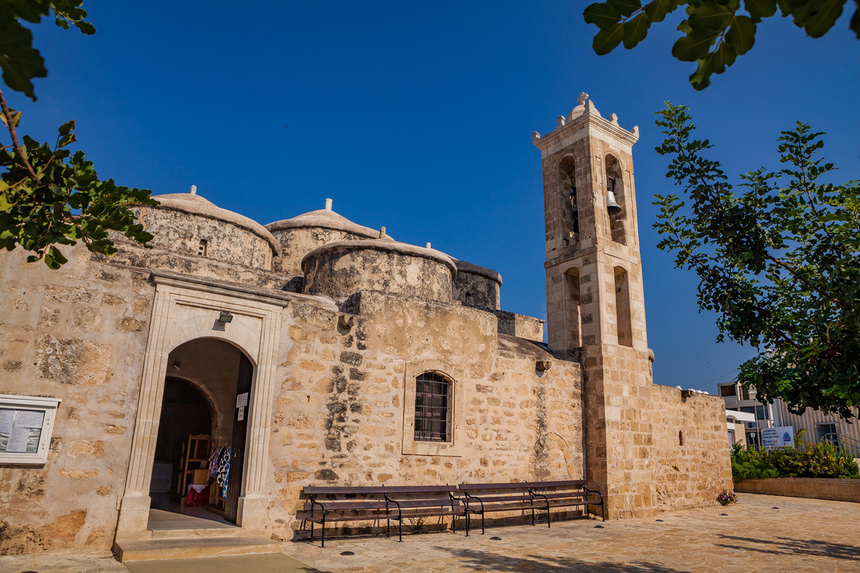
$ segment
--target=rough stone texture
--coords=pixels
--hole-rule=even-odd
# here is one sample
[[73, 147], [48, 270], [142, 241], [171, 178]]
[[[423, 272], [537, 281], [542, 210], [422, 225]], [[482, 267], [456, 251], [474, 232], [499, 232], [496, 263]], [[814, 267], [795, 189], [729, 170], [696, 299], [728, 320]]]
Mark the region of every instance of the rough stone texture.
[[154, 236], [151, 246], [190, 256], [198, 256], [202, 241], [206, 241], [206, 252], [205, 257], [235, 265], [271, 271], [273, 252], [278, 247], [273, 238], [261, 225], [256, 233], [246, 227], [217, 218], [161, 207], [135, 207], [134, 210], [145, 230]]
[[273, 262], [273, 270], [279, 271], [289, 276], [303, 276], [301, 261], [306, 254], [319, 247], [333, 242], [379, 238], [379, 231], [358, 225], [328, 209], [308, 213], [289, 219], [268, 224], [266, 228], [276, 237], [282, 252]]
[[[303, 524], [295, 516], [302, 503], [299, 494], [302, 486], [322, 482], [334, 485], [433, 484], [488, 480], [574, 479], [582, 473], [580, 385], [579, 365], [560, 361], [540, 346], [517, 338], [496, 335], [493, 315], [459, 306], [363, 291], [343, 307], [358, 318], [350, 331], [332, 334], [338, 315], [294, 304], [284, 329], [292, 342], [279, 376], [284, 377], [272, 427], [271, 458], [275, 470], [270, 488], [277, 493], [277, 503], [268, 510], [274, 523], [284, 523], [272, 533], [288, 540]], [[406, 365], [425, 358], [464, 369], [464, 377], [459, 380], [454, 400], [462, 400], [464, 408], [463, 425], [454, 429], [453, 442], [461, 444], [464, 453], [450, 456], [404, 455], [403, 411]], [[537, 359], [554, 361], [550, 370], [540, 373], [534, 368]]]
[[502, 284], [501, 275], [495, 271], [463, 261], [456, 261], [457, 273], [453, 286], [453, 297], [465, 305], [492, 311], [500, 309], [500, 288]]
[[[142, 220], [157, 236], [151, 250], [117, 239], [119, 251], [110, 258], [91, 255], [81, 246], [65, 250], [71, 262], [58, 271], [26, 262], [22, 251], [0, 252], [0, 386], [6, 394], [60, 397], [47, 464], [33, 467], [0, 466], [0, 553], [106, 550], [114, 540], [147, 539], [152, 466], [161, 428], [185, 428], [174, 440], [187, 440], [192, 409], [206, 419], [216, 442], [232, 440], [233, 417], [240, 410], [249, 422], [238, 527], [229, 534], [287, 539], [304, 536], [300, 492], [304, 485], [453, 484], [463, 481], [513, 481], [587, 478], [604, 493], [610, 518], [649, 515], [659, 510], [715, 504], [715, 494], [731, 485], [721, 399], [698, 396], [683, 399], [677, 390], [653, 385], [646, 333], [630, 148], [636, 137], [594, 113], [573, 114], [567, 128], [549, 135], [543, 144], [547, 225], [548, 346], [542, 343], [542, 321], [498, 310], [498, 273], [466, 263], [457, 264], [443, 253], [382, 238], [326, 209], [269, 225], [279, 241], [257, 224], [192, 195], [171, 196], [161, 208], [137, 208]], [[447, 441], [416, 441], [416, 377], [427, 371], [444, 376], [452, 387]], [[234, 390], [242, 353], [254, 368], [248, 404], [239, 407]], [[617, 179], [616, 193], [625, 213], [610, 221], [605, 212], [605, 162]], [[182, 380], [200, 400], [164, 400], [167, 377]], [[287, 287], [297, 259], [302, 258], [304, 294]], [[576, 182], [578, 231], [571, 236], [570, 182]], [[200, 239], [208, 240], [206, 256], [197, 254]], [[272, 267], [280, 243], [285, 253]]]
[[740, 492], [806, 498], [841, 501], [860, 503], [860, 480], [852, 479], [799, 478], [773, 478], [769, 479], [752, 479], [739, 482], [735, 484], [735, 491]]
[[544, 321], [540, 319], [506, 311], [497, 310], [492, 313], [496, 315], [498, 322], [498, 331], [499, 333], [535, 341], [543, 341], [544, 327]]
[[[4, 314], [0, 328], [0, 354], [21, 364], [19, 368], [0, 368], [0, 389], [7, 394], [56, 397], [62, 399], [54, 425], [48, 463], [43, 466], [0, 466], [0, 555], [47, 550], [84, 549], [89, 538], [93, 547], [101, 551], [110, 544], [116, 523], [116, 491], [122, 491], [130, 446], [130, 434], [123, 431], [133, 424], [150, 308], [137, 302], [151, 299], [154, 289], [145, 283], [146, 274], [97, 263], [84, 248], [66, 249], [70, 262], [60, 271], [51, 271], [41, 263], [26, 263], [24, 252], [14, 251], [0, 255], [0, 277], [4, 277], [0, 296], [26, 301], [28, 308]], [[141, 328], [123, 328], [124, 321], [134, 320]]]
[[[683, 401], [679, 390], [653, 385], [650, 353], [647, 343], [631, 146], [638, 140], [638, 131], [628, 132], [615, 122], [603, 119], [590, 101], [576, 107], [554, 132], [533, 139], [542, 154], [546, 232], [547, 322], [549, 346], [561, 356], [580, 361], [583, 366], [586, 431], [586, 476], [606, 495], [608, 512], [613, 518], [652, 514], [658, 510], [714, 504], [716, 493], [732, 486], [722, 400], [712, 396]], [[613, 177], [616, 197], [623, 210], [610, 218], [606, 206]], [[679, 432], [683, 433], [684, 445], [680, 445]]]
[[302, 263], [305, 273], [304, 293], [335, 298], [344, 298], [360, 291], [377, 291], [400, 294], [447, 302], [452, 300], [452, 284], [456, 268], [450, 258], [435, 250], [415, 247], [390, 240], [379, 239], [333, 243], [319, 248], [306, 255]]

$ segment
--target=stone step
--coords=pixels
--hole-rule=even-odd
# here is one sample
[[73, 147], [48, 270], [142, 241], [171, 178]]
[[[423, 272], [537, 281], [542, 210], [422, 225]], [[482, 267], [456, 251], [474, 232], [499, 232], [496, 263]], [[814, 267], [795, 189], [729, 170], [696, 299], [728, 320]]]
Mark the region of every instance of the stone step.
[[238, 528], [196, 528], [174, 529], [152, 530], [150, 536], [151, 539], [185, 539], [189, 540], [198, 539], [217, 538], [222, 539], [227, 538], [236, 539], [241, 537], [237, 535]]
[[281, 553], [281, 544], [262, 537], [234, 538], [209, 538], [193, 537], [191, 538], [132, 540], [115, 542], [113, 552], [120, 562], [174, 559], [180, 559], [260, 554]]

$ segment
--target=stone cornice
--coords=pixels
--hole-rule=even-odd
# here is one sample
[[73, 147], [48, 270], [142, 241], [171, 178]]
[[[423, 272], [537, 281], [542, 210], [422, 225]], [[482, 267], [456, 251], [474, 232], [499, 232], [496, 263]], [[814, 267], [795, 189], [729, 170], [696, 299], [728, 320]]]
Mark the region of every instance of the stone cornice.
[[631, 147], [639, 140], [638, 126], [629, 131], [618, 125], [617, 118], [613, 121], [607, 120], [601, 116], [595, 110], [583, 113], [564, 123], [563, 118], [559, 119], [560, 126], [545, 136], [541, 136], [538, 132], [533, 132], [533, 145], [544, 151], [554, 144], [559, 143], [566, 138], [574, 136], [578, 132], [586, 130], [598, 132]]

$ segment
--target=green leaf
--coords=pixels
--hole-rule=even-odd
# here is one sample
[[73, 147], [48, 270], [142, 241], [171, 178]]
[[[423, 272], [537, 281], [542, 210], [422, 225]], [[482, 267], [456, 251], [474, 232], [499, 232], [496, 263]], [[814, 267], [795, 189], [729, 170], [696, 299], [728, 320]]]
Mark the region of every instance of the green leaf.
[[9, 88], [23, 93], [35, 101], [34, 87], [31, 81], [34, 77], [47, 77], [47, 70], [44, 65], [44, 61], [39, 52], [32, 47], [32, 35], [30, 31], [22, 26], [16, 19], [5, 12], [0, 12], [0, 67], [3, 73], [3, 80]]
[[819, 38], [828, 32], [835, 24], [842, 12], [845, 0], [820, 0], [815, 3], [815, 9], [810, 11], [805, 21], [804, 27], [808, 35], [813, 38]]
[[653, 0], [644, 7], [644, 11], [649, 20], [653, 23], [661, 22], [667, 14], [677, 9], [679, 2], [676, 0]]
[[646, 37], [651, 23], [644, 13], [641, 13], [629, 21], [623, 24], [623, 44], [626, 49], [632, 49]]
[[592, 46], [597, 55], [606, 55], [616, 48], [622, 40], [624, 36], [623, 24], [617, 23], [610, 27], [602, 29], [595, 35]]
[[710, 51], [711, 47], [719, 35], [719, 32], [711, 32], [704, 30], [694, 29], [686, 36], [679, 39], [673, 46], [672, 53], [675, 58], [682, 61], [696, 61], [706, 57]]
[[[22, 113], [13, 109], [9, 109], [10, 115], [12, 119], [12, 123], [13, 127], [18, 127]], [[5, 114], [0, 113], [0, 120], [8, 127], [8, 122], [6, 118]]]
[[744, 0], [744, 5], [746, 9], [755, 23], [761, 22], [762, 18], [774, 16], [777, 6], [777, 0]]
[[737, 16], [734, 20], [731, 26], [725, 36], [725, 41], [733, 47], [737, 55], [742, 55], [749, 51], [753, 46], [755, 41], [756, 25], [751, 18], [744, 16]]
[[617, 10], [624, 18], [628, 17], [641, 8], [641, 0], [607, 0], [607, 3]]
[[77, 141], [74, 133], [72, 133], [63, 136], [58, 143], [58, 147], [61, 148], [66, 146], [72, 143]]
[[696, 7], [694, 11], [689, 15], [688, 21], [691, 28], [696, 29], [714, 31], [720, 31], [725, 30], [734, 14], [734, 10], [716, 0], [703, 0], [700, 6]]
[[597, 25], [602, 30], [608, 28], [620, 22], [623, 18], [620, 12], [608, 3], [595, 3], [590, 5], [584, 10], [583, 15], [584, 21], [589, 24]]
[[58, 131], [60, 135], [64, 136], [68, 134], [75, 129], [75, 120], [70, 120], [61, 126]]

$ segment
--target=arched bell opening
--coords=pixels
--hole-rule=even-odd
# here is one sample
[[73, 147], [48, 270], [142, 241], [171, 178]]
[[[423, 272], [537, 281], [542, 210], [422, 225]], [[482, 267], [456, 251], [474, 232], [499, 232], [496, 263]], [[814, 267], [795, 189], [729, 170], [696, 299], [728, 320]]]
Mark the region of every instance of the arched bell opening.
[[627, 245], [627, 234], [626, 230], [627, 222], [626, 196], [623, 178], [623, 171], [619, 162], [613, 155], [607, 155], [605, 159], [606, 181], [606, 199], [612, 240], [617, 243]]
[[581, 229], [580, 224], [580, 213], [577, 194], [575, 159], [571, 156], [566, 156], [560, 161], [558, 169], [558, 178], [559, 186], [558, 191], [561, 205], [562, 239], [564, 245], [570, 245], [580, 240]]

